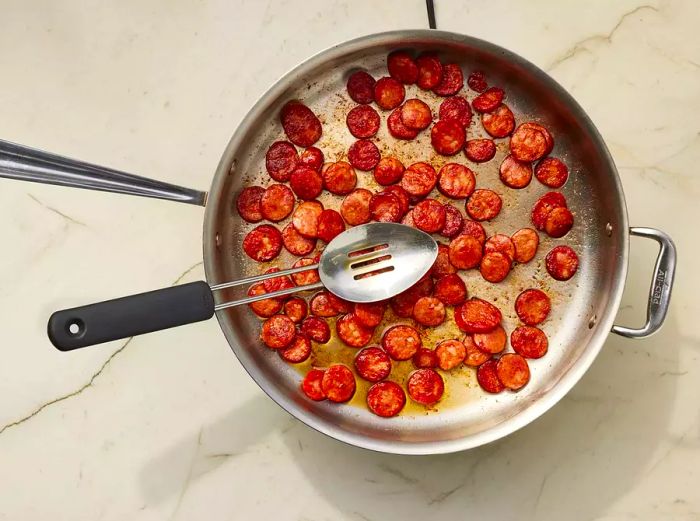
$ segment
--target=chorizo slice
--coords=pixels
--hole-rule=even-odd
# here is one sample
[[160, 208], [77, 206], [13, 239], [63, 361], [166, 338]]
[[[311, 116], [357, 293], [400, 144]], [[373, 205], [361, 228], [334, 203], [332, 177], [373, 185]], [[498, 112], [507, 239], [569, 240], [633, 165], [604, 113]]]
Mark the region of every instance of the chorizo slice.
[[440, 96], [452, 96], [461, 90], [464, 83], [463, 74], [460, 66], [455, 63], [450, 63], [443, 65], [441, 82], [432, 89], [434, 93]]
[[400, 204], [400, 214], [401, 216], [405, 215], [408, 211], [410, 206], [410, 200], [409, 195], [401, 186], [397, 185], [387, 186], [383, 191], [383, 193], [392, 194], [396, 197]]
[[401, 108], [401, 116], [403, 124], [410, 129], [418, 130], [422, 130], [428, 127], [432, 120], [432, 113], [430, 107], [424, 102], [416, 98], [412, 98], [405, 101]]
[[356, 385], [355, 378], [351, 370], [344, 365], [340, 364], [333, 364], [324, 373], [321, 383], [322, 390], [325, 396], [331, 401], [339, 403], [349, 401], [355, 393]]
[[391, 358], [379, 347], [373, 346], [364, 348], [358, 352], [354, 360], [355, 369], [360, 376], [364, 379], [371, 382], [377, 382], [382, 380], [389, 376], [392, 368]]
[[446, 98], [440, 103], [438, 115], [440, 120], [453, 121], [465, 128], [470, 125], [472, 117], [472, 112], [469, 103], [465, 97], [457, 95]]
[[337, 296], [332, 293], [328, 292], [328, 299], [332, 306], [334, 306], [339, 313], [344, 314], [352, 312], [353, 303], [352, 303]]
[[261, 210], [261, 200], [265, 189], [259, 186], [251, 186], [243, 189], [240, 193], [236, 201], [236, 205], [238, 213], [244, 220], [251, 223], [255, 223], [261, 221], [263, 218]]
[[502, 183], [511, 188], [518, 189], [526, 188], [531, 181], [533, 173], [531, 165], [528, 163], [521, 162], [515, 159], [513, 155], [507, 155], [504, 159], [499, 168], [499, 175]]
[[526, 358], [537, 359], [542, 357], [547, 353], [548, 347], [548, 339], [544, 332], [539, 328], [531, 326], [520, 326], [512, 332], [510, 341], [512, 346], [516, 353]]
[[480, 93], [485, 91], [488, 87], [484, 72], [480, 70], [476, 70], [469, 74], [467, 83], [470, 88], [476, 92]]
[[440, 154], [448, 156], [456, 155], [464, 146], [466, 139], [466, 133], [464, 128], [459, 124], [454, 121], [448, 120], [439, 120], [433, 126], [431, 130], [431, 142], [434, 149]]
[[363, 326], [351, 312], [342, 316], [336, 323], [336, 331], [340, 339], [346, 344], [352, 347], [365, 347], [370, 341], [373, 333], [373, 329]]
[[465, 218], [463, 227], [462, 234], [470, 235], [479, 241], [483, 245], [486, 240], [486, 233], [482, 225], [478, 222], [466, 219]]
[[354, 101], [361, 104], [368, 104], [374, 101], [374, 95], [375, 79], [367, 72], [363, 70], [359, 70], [349, 75], [346, 86], [349, 96]]
[[376, 81], [374, 88], [374, 97], [377, 104], [382, 110], [391, 110], [396, 108], [403, 102], [405, 95], [405, 89], [402, 83], [390, 77], [383, 77]]
[[552, 157], [548, 157], [539, 162], [535, 169], [535, 177], [543, 184], [551, 188], [561, 188], [566, 182], [568, 180], [569, 172], [567, 167], [560, 159]]
[[325, 290], [322, 290], [314, 295], [311, 299], [310, 304], [310, 310], [313, 315], [326, 318], [336, 316], [341, 312], [336, 305], [331, 293]]
[[313, 200], [321, 194], [323, 189], [323, 178], [317, 171], [310, 167], [304, 165], [300, 165], [292, 172], [289, 183], [292, 189], [298, 198], [305, 200]]
[[[290, 288], [295, 286], [295, 285], [289, 276], [280, 276], [264, 280], [263, 284], [265, 291], [270, 293], [272, 292]], [[280, 269], [276, 267], [273, 267], [268, 269], [263, 273], [267, 274], [274, 273], [280, 271]]]
[[533, 326], [539, 324], [545, 320], [551, 311], [551, 302], [546, 293], [538, 289], [527, 289], [519, 294], [515, 303], [515, 310], [521, 321], [527, 325]]
[[[297, 286], [304, 286], [316, 283], [320, 281], [317, 269], [310, 270], [297, 273], [291, 275], [292, 279]], [[297, 260], [293, 265], [294, 268], [316, 264], [317, 260], [305, 257]]]
[[437, 200], [428, 198], [419, 202], [412, 210], [414, 223], [417, 228], [428, 233], [436, 233], [443, 229], [446, 219], [446, 212], [444, 206]]
[[502, 326], [498, 325], [496, 328], [489, 332], [485, 333], [474, 333], [472, 336], [474, 342], [477, 348], [483, 352], [489, 354], [496, 354], [501, 352], [505, 349], [507, 341], [507, 335]]
[[305, 237], [298, 232], [291, 222], [285, 226], [282, 232], [282, 239], [285, 249], [295, 256], [304, 256], [312, 252], [316, 246], [316, 239], [312, 239]]
[[408, 379], [407, 384], [408, 393], [412, 400], [423, 405], [431, 405], [439, 401], [444, 392], [444, 383], [442, 377], [435, 370], [428, 368], [418, 369], [411, 373]]
[[261, 338], [264, 344], [271, 349], [280, 349], [288, 346], [294, 339], [296, 332], [294, 323], [286, 316], [277, 314], [269, 318], [263, 322], [261, 333]]
[[439, 343], [435, 349], [438, 360], [438, 364], [439, 368], [446, 371], [454, 368], [462, 364], [466, 356], [466, 347], [460, 340], [450, 339]]
[[547, 154], [548, 148], [548, 142], [544, 133], [531, 125], [524, 124], [517, 127], [511, 137], [509, 146], [511, 153], [515, 160], [522, 162], [533, 162], [539, 160]]
[[413, 314], [414, 319], [420, 324], [429, 327], [434, 327], [439, 325], [444, 322], [446, 314], [445, 307], [442, 301], [434, 297], [425, 296], [418, 299], [414, 305]]
[[365, 139], [361, 139], [353, 143], [350, 147], [348, 153], [348, 158], [351, 165], [358, 170], [366, 171], [373, 170], [379, 162], [381, 157], [379, 150], [373, 142]]
[[330, 165], [322, 174], [324, 185], [328, 191], [336, 195], [344, 195], [349, 194], [355, 188], [357, 181], [357, 177], [354, 169], [348, 162], [340, 161]]
[[368, 105], [360, 105], [350, 110], [346, 118], [346, 124], [352, 135], [357, 138], [368, 138], [374, 136], [379, 130], [381, 120], [379, 115], [375, 109]]
[[497, 394], [503, 391], [505, 387], [498, 377], [496, 368], [497, 364], [496, 360], [491, 359], [481, 364], [477, 370], [477, 380], [480, 386], [487, 392], [493, 394]]
[[344, 198], [341, 204], [340, 213], [348, 225], [353, 226], [364, 224], [370, 221], [371, 215], [369, 205], [373, 194], [368, 190], [360, 188], [353, 191]]
[[572, 228], [574, 221], [573, 213], [566, 207], [556, 207], [549, 212], [545, 221], [544, 228], [545, 232], [551, 237], [556, 238], [560, 238], [566, 235]]
[[[268, 318], [279, 313], [282, 308], [282, 300], [278, 298], [269, 298], [247, 304], [258, 317]], [[248, 296], [255, 296], [267, 293], [262, 283], [256, 283], [250, 287], [247, 293]]]
[[423, 347], [421, 347], [415, 353], [412, 358], [413, 365], [417, 368], [433, 368], [437, 367], [438, 363], [438, 359], [436, 354], [434, 350]]
[[415, 304], [418, 299], [425, 296], [429, 296], [433, 290], [433, 284], [431, 278], [426, 276], [420, 280], [415, 284], [403, 292], [397, 295], [390, 300], [390, 304], [395, 314], [400, 317], [405, 318], [412, 316]]
[[465, 154], [468, 159], [476, 163], [483, 163], [492, 159], [496, 153], [496, 146], [493, 140], [485, 138], [476, 139], [468, 140], [465, 145]]
[[466, 355], [464, 360], [464, 364], [471, 367], [478, 367], [490, 359], [490, 355], [478, 349], [471, 335], [466, 335], [463, 341], [466, 351]]
[[301, 384], [301, 388], [304, 394], [309, 398], [315, 401], [321, 401], [327, 399], [322, 389], [322, 381], [325, 371], [318, 369], [312, 369], [305, 376]]
[[470, 269], [478, 266], [482, 258], [483, 252], [483, 248], [481, 243], [471, 235], [462, 234], [452, 239], [449, 245], [449, 262], [455, 267], [459, 269]]
[[514, 260], [519, 263], [526, 263], [532, 260], [536, 254], [539, 243], [539, 237], [536, 231], [530, 228], [522, 228], [514, 233], [511, 238], [514, 246], [515, 251]]
[[296, 149], [292, 143], [285, 141], [277, 141], [270, 146], [266, 154], [266, 169], [271, 178], [279, 182], [285, 182], [289, 180], [291, 174], [298, 165], [300, 160]]
[[467, 333], [487, 333], [494, 330], [501, 323], [502, 317], [500, 310], [492, 304], [481, 299], [475, 298], [471, 298], [455, 310], [455, 317], [458, 327]]
[[407, 140], [411, 140], [418, 136], [419, 131], [409, 128], [403, 123], [402, 116], [402, 108], [400, 107], [394, 109], [387, 119], [387, 126], [391, 135], [398, 139]]
[[379, 325], [383, 319], [386, 308], [386, 303], [382, 301], [378, 302], [368, 303], [354, 303], [353, 313], [358, 321], [364, 326], [369, 328], [373, 328]]
[[472, 102], [472, 105], [475, 110], [481, 113], [486, 113], [493, 112], [502, 102], [505, 95], [505, 91], [497, 87], [492, 87], [487, 89], [476, 97]]
[[302, 235], [309, 238], [318, 238], [318, 221], [324, 209], [322, 204], [317, 201], [304, 201], [299, 204], [292, 215], [292, 223], [296, 230]]
[[544, 230], [547, 217], [554, 208], [561, 207], [566, 207], [567, 203], [564, 195], [558, 192], [548, 192], [538, 199], [533, 208], [531, 215], [531, 219], [533, 223], [538, 230]]
[[438, 179], [438, 188], [440, 192], [449, 197], [455, 199], [461, 199], [469, 197], [474, 191], [476, 183], [475, 173], [466, 166], [456, 163], [447, 163], [439, 170]]
[[311, 353], [311, 343], [308, 337], [300, 333], [297, 333], [290, 344], [286, 347], [278, 350], [279, 355], [287, 362], [295, 364], [303, 362], [308, 359]]
[[401, 205], [399, 200], [393, 193], [379, 193], [373, 195], [370, 200], [369, 206], [370, 214], [373, 220], [381, 222], [399, 222], [401, 218]]
[[386, 418], [396, 416], [404, 408], [406, 401], [406, 396], [401, 386], [394, 382], [388, 381], [375, 383], [368, 391], [366, 400], [369, 410], [378, 416]]
[[497, 252], [502, 253], [512, 260], [515, 258], [515, 246], [511, 238], [503, 234], [496, 234], [487, 240], [484, 246], [484, 253]]
[[345, 224], [341, 215], [337, 211], [330, 209], [325, 209], [320, 215], [318, 221], [318, 238], [327, 243], [345, 230]]
[[413, 211], [411, 210], [407, 212], [401, 220], [401, 224], [403, 224], [407, 226], [415, 227], [415, 224], [413, 218]]
[[498, 378], [507, 389], [514, 390], [518, 390], [525, 386], [529, 381], [530, 377], [530, 371], [527, 361], [521, 355], [509, 353], [500, 357], [496, 365], [496, 372]]
[[319, 173], [324, 163], [324, 156], [322, 151], [318, 148], [314, 146], [306, 148], [300, 157], [300, 164], [304, 165], [317, 171]]
[[266, 262], [272, 260], [280, 253], [283, 242], [283, 237], [279, 230], [273, 226], [269, 225], [260, 225], [249, 232], [245, 237], [243, 241], [243, 250], [250, 258], [259, 262]]
[[485, 254], [481, 260], [480, 268], [480, 272], [483, 278], [489, 282], [496, 283], [503, 281], [510, 272], [512, 264], [512, 260], [506, 255], [500, 252], [491, 252]]
[[426, 90], [431, 90], [434, 88], [441, 82], [443, 74], [443, 66], [439, 59], [435, 54], [430, 53], [426, 53], [421, 55], [415, 60], [418, 68], [418, 76], [416, 82], [419, 88]]
[[493, 219], [500, 213], [502, 206], [502, 201], [500, 196], [494, 191], [487, 189], [476, 189], [466, 202], [465, 209], [468, 215], [473, 219], [477, 221], [489, 221]]
[[380, 159], [373, 172], [374, 177], [377, 183], [381, 185], [386, 186], [399, 182], [405, 169], [404, 165], [395, 157], [389, 156], [391, 157], [384, 157]]
[[296, 324], [300, 323], [308, 315], [308, 305], [304, 299], [297, 297], [292, 297], [285, 302], [283, 307], [285, 316], [287, 316]]
[[534, 130], [541, 133], [544, 137], [547, 143], [547, 147], [544, 155], [549, 154], [553, 149], [554, 145], [554, 141], [552, 136], [550, 132], [543, 125], [533, 122], [526, 122], [521, 125], [524, 129], [529, 129]]
[[294, 207], [295, 198], [293, 192], [287, 186], [279, 184], [273, 184], [267, 187], [261, 198], [261, 212], [263, 217], [269, 221], [276, 222], [283, 220], [290, 215]]
[[464, 219], [460, 211], [455, 207], [448, 203], [443, 205], [445, 212], [445, 224], [439, 233], [444, 237], [448, 238], [452, 238], [458, 235], [462, 232], [464, 225]]
[[384, 349], [393, 359], [398, 361], [410, 359], [422, 345], [421, 339], [417, 330], [410, 326], [406, 325], [396, 325], [387, 330], [384, 334], [381, 342]]
[[302, 321], [300, 329], [302, 333], [315, 342], [326, 344], [330, 339], [330, 329], [327, 323], [324, 319], [314, 316], [309, 316]]
[[467, 289], [465, 284], [461, 277], [457, 274], [449, 274], [440, 278], [435, 282], [434, 297], [438, 299], [446, 305], [456, 306], [465, 302], [467, 298]]
[[507, 105], [502, 104], [492, 112], [482, 114], [481, 118], [483, 127], [490, 136], [497, 138], [504, 138], [512, 133], [515, 127], [515, 119], [513, 114]]
[[291, 142], [300, 147], [310, 147], [321, 138], [322, 131], [321, 123], [317, 116], [305, 105], [297, 101], [290, 101], [281, 109], [280, 118], [285, 133]]
[[416, 83], [419, 74], [416, 62], [408, 52], [404, 51], [394, 51], [387, 56], [387, 68], [391, 77], [404, 84], [412, 84]]
[[401, 180], [400, 186], [412, 197], [421, 198], [429, 194], [435, 186], [437, 181], [437, 174], [435, 170], [430, 164], [423, 162], [418, 162], [411, 165], [406, 169]]
[[560, 245], [552, 249], [547, 255], [545, 261], [545, 265], [548, 272], [554, 279], [561, 281], [566, 281], [573, 277], [577, 271], [579, 264], [578, 256], [573, 249], [568, 246]]
[[447, 275], [456, 273], [457, 269], [450, 261], [449, 253], [450, 249], [447, 245], [438, 242], [438, 254], [434, 263], [431, 269], [431, 275], [436, 278], [439, 278]]

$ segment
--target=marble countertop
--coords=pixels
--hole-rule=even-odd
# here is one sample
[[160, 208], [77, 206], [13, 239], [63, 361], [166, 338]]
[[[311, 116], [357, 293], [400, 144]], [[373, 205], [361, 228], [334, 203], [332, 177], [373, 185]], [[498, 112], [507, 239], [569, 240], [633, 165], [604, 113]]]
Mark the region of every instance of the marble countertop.
[[[475, 35], [515, 51], [544, 69], [571, 92], [598, 126], [620, 170], [632, 225], [659, 227], [673, 236], [680, 254], [676, 285], [666, 327], [656, 336], [639, 342], [611, 336], [593, 366], [574, 389], [550, 412], [508, 438], [468, 452], [434, 457], [406, 457], [376, 454], [335, 442], [297, 422], [266, 397], [240, 367], [214, 320], [67, 355], [51, 348], [45, 333], [45, 319], [53, 309], [203, 278], [201, 251], [202, 209], [158, 201], [1, 180], [0, 335], [0, 520], [216, 520], [261, 519], [377, 521], [419, 519], [691, 520], [700, 518], [700, 336], [697, 331], [699, 275], [694, 265], [700, 190], [700, 14], [695, 0], [553, 2], [549, 0], [436, 0], [438, 28]], [[207, 188], [220, 155], [234, 129], [259, 94], [294, 64], [334, 43], [373, 32], [428, 26], [423, 0], [290, 1], [162, 0], [91, 2], [5, 0], [0, 38], [0, 137], [9, 140], [203, 190]], [[633, 239], [628, 284], [617, 322], [636, 325], [642, 321], [656, 248], [645, 240]]]

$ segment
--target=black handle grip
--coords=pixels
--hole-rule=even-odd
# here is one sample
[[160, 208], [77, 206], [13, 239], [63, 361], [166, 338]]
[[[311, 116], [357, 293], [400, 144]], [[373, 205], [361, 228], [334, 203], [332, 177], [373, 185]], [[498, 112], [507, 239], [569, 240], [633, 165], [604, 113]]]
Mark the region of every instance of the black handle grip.
[[48, 336], [55, 347], [62, 351], [67, 351], [196, 322], [211, 318], [214, 313], [214, 300], [209, 284], [200, 281], [74, 308], [53, 313], [48, 321]]

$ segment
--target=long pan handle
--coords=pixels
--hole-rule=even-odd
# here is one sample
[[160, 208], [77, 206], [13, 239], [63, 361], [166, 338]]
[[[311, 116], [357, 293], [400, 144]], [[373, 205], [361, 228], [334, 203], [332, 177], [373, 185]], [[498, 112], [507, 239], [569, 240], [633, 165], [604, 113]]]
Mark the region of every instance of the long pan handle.
[[205, 205], [207, 193], [142, 177], [57, 155], [6, 141], [0, 139], [0, 177], [40, 183], [150, 197], [203, 206]]

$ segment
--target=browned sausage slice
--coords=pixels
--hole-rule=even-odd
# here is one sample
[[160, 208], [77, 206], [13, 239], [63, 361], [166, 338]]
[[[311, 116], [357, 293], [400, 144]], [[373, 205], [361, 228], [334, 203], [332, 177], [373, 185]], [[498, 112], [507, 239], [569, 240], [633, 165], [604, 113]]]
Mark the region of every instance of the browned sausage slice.
[[404, 391], [399, 385], [394, 382], [388, 381], [375, 383], [368, 391], [367, 396], [367, 405], [371, 412], [381, 417], [392, 417], [397, 415], [405, 406], [406, 398]]
[[464, 147], [466, 139], [466, 133], [464, 128], [459, 124], [452, 120], [439, 120], [433, 126], [431, 130], [431, 142], [435, 150], [442, 155], [450, 156], [456, 154]]
[[505, 104], [502, 104], [492, 112], [482, 114], [482, 125], [489, 135], [496, 138], [502, 138], [506, 137], [512, 133], [515, 127], [515, 119], [513, 113]]
[[415, 84], [418, 78], [419, 72], [416, 62], [411, 55], [404, 51], [396, 51], [389, 54], [387, 58], [387, 68], [391, 77], [400, 82], [406, 84]]
[[340, 318], [336, 323], [336, 330], [340, 339], [349, 346], [354, 347], [362, 347], [368, 344], [371, 339], [373, 332], [373, 330], [362, 325], [352, 313], [348, 313]]
[[374, 92], [374, 97], [378, 106], [384, 110], [391, 110], [397, 107], [403, 102], [405, 95], [405, 90], [403, 85], [398, 81], [390, 77], [382, 77], [375, 83]]
[[312, 340], [319, 343], [327, 343], [330, 338], [330, 329], [326, 321], [321, 318], [313, 316], [309, 316], [301, 323], [301, 332], [307, 336]]
[[519, 189], [525, 188], [531, 181], [533, 174], [531, 164], [517, 161], [512, 155], [508, 155], [504, 159], [500, 166], [499, 173], [500, 178], [503, 183], [510, 188]]
[[325, 372], [318, 369], [313, 369], [308, 372], [302, 382], [301, 386], [302, 390], [306, 396], [315, 401], [320, 401], [326, 399], [326, 397], [322, 389], [322, 380]]
[[304, 256], [310, 253], [315, 249], [316, 243], [316, 239], [312, 239], [302, 236], [290, 222], [285, 227], [282, 232], [282, 240], [285, 248], [294, 255], [299, 256]]
[[431, 405], [440, 400], [444, 392], [444, 383], [441, 376], [433, 369], [425, 368], [414, 371], [409, 377], [407, 384], [408, 393], [412, 400], [423, 405]]
[[358, 70], [349, 76], [347, 83], [347, 88], [349, 96], [356, 102], [362, 104], [368, 104], [374, 101], [374, 92], [375, 80], [370, 74], [362, 70]]
[[239, 195], [236, 202], [237, 210], [241, 217], [248, 222], [255, 223], [263, 219], [261, 208], [261, 199], [265, 189], [258, 186], [251, 186], [243, 189]]
[[487, 189], [479, 189], [474, 191], [467, 201], [465, 207], [466, 211], [471, 218], [477, 221], [493, 220], [500, 212], [502, 207], [502, 201], [499, 195], [491, 190]]
[[436, 353], [438, 360], [438, 366], [443, 370], [449, 370], [460, 365], [465, 360], [466, 354], [466, 346], [458, 340], [450, 339], [439, 343], [436, 348]]
[[439, 110], [439, 119], [454, 121], [461, 126], [466, 128], [471, 124], [472, 112], [467, 99], [462, 96], [457, 95], [446, 98], [440, 105]]
[[444, 322], [446, 314], [445, 307], [442, 301], [434, 297], [425, 296], [418, 299], [414, 306], [413, 314], [414, 318], [419, 324], [430, 327], [434, 327]]
[[392, 327], [385, 332], [382, 338], [382, 345], [385, 351], [395, 360], [409, 360], [422, 345], [419, 333], [413, 327], [405, 325], [398, 325]]
[[325, 372], [322, 379], [322, 391], [328, 399], [334, 402], [347, 402], [354, 394], [356, 387], [355, 379], [352, 371], [342, 364], [333, 364]]
[[465, 284], [461, 277], [457, 274], [448, 274], [438, 279], [435, 284], [434, 296], [445, 304], [454, 306], [459, 305], [466, 301], [467, 295], [467, 289]]
[[510, 272], [512, 264], [512, 260], [506, 255], [500, 252], [489, 252], [484, 255], [481, 261], [480, 268], [480, 272], [483, 278], [489, 282], [496, 283], [503, 281]]
[[364, 224], [370, 221], [371, 217], [369, 205], [373, 194], [368, 190], [361, 188], [353, 191], [345, 197], [341, 205], [340, 213], [349, 226], [354, 226]]
[[413, 365], [417, 368], [433, 368], [437, 367], [438, 362], [436, 354], [434, 350], [422, 347], [415, 352], [412, 358]]
[[440, 170], [438, 176], [438, 189], [444, 194], [451, 198], [458, 199], [468, 198], [474, 191], [476, 183], [475, 173], [467, 167], [457, 163], [446, 163]]
[[564, 163], [559, 158], [549, 157], [542, 160], [535, 169], [535, 177], [543, 184], [552, 188], [560, 188], [566, 183], [569, 174], [568, 169]]
[[496, 150], [496, 146], [493, 140], [489, 139], [485, 139], [476, 139], [468, 140], [465, 145], [465, 153], [468, 159], [474, 162], [479, 163], [487, 162], [495, 156]]
[[496, 366], [496, 370], [498, 378], [506, 388], [513, 390], [519, 390], [529, 382], [530, 374], [528, 363], [521, 355], [509, 353], [500, 357]]
[[271, 178], [279, 182], [284, 182], [288, 181], [291, 174], [299, 163], [299, 157], [296, 149], [293, 144], [286, 141], [277, 141], [271, 145], [266, 154], [266, 168]]
[[434, 169], [430, 164], [423, 162], [419, 162], [411, 165], [405, 171], [401, 180], [401, 187], [411, 196], [419, 198], [427, 195], [434, 188], [437, 181], [437, 175]]
[[481, 243], [471, 235], [462, 234], [453, 239], [449, 245], [449, 262], [458, 269], [470, 269], [478, 266], [482, 258], [483, 248]]
[[321, 138], [322, 128], [320, 121], [312, 111], [305, 105], [297, 101], [289, 101], [282, 109], [280, 115], [282, 125], [285, 132], [290, 141], [296, 145], [302, 147], [309, 147]]
[[272, 260], [280, 253], [283, 241], [282, 235], [276, 227], [269, 225], [260, 225], [249, 232], [245, 237], [243, 241], [243, 248], [246, 254], [251, 258], [259, 262], [266, 262]]
[[391, 360], [387, 353], [378, 347], [367, 347], [358, 352], [354, 360], [354, 364], [358, 374], [367, 381], [373, 382], [377, 382], [386, 378], [390, 374], [392, 367]]
[[535, 359], [543, 357], [546, 353], [548, 349], [548, 341], [544, 332], [537, 327], [529, 326], [520, 326], [511, 333], [511, 344], [514, 350], [523, 357]]
[[502, 392], [505, 388], [505, 387], [499, 379], [497, 373], [497, 362], [492, 359], [483, 363], [478, 367], [477, 374], [477, 381], [484, 390], [490, 393], [495, 394]]
[[295, 198], [293, 192], [287, 186], [279, 184], [273, 184], [267, 187], [261, 198], [261, 212], [264, 219], [275, 222], [281, 221], [291, 214], [294, 207]]
[[442, 65], [439, 59], [435, 54], [430, 53], [426, 53], [416, 58], [416, 63], [418, 67], [418, 77], [416, 82], [419, 87], [424, 90], [430, 90], [437, 86], [442, 79], [443, 71]]
[[299, 204], [292, 215], [292, 223], [296, 230], [302, 235], [309, 238], [318, 238], [318, 221], [324, 209], [322, 204], [317, 201], [304, 201]]
[[357, 138], [368, 138], [374, 136], [379, 130], [381, 120], [379, 115], [375, 109], [368, 105], [360, 105], [350, 110], [346, 118], [346, 124], [352, 135]]
[[308, 359], [311, 353], [311, 343], [308, 337], [300, 333], [297, 333], [290, 344], [286, 347], [278, 351], [279, 355], [286, 361], [294, 364], [303, 362]]
[[494, 330], [501, 323], [502, 317], [500, 310], [495, 306], [483, 300], [476, 298], [471, 298], [455, 310], [455, 317], [458, 327], [467, 333], [487, 333]]
[[536, 254], [539, 243], [539, 237], [536, 231], [530, 228], [523, 228], [514, 233], [511, 238], [513, 242], [515, 250], [514, 261], [521, 263], [526, 263], [533, 259]]
[[261, 334], [261, 338], [267, 347], [274, 349], [280, 349], [288, 346], [292, 341], [296, 333], [294, 323], [287, 317], [283, 315], [274, 315], [266, 320], [263, 324]]
[[375, 179], [379, 184], [384, 186], [391, 185], [400, 181], [401, 178], [405, 169], [404, 165], [396, 158], [391, 156], [381, 158], [374, 170], [373, 174]]
[[501, 352], [505, 349], [507, 341], [507, 335], [502, 326], [498, 325], [496, 328], [489, 332], [485, 333], [474, 333], [473, 338], [474, 342], [478, 349], [485, 353], [492, 354], [496, 354]]
[[323, 189], [323, 179], [319, 173], [312, 168], [305, 165], [299, 165], [292, 173], [290, 179], [290, 185], [295, 194], [301, 199], [308, 200], [313, 200], [321, 194]]
[[533, 326], [539, 324], [545, 320], [551, 311], [551, 302], [546, 293], [538, 289], [527, 289], [519, 294], [515, 303], [515, 310], [521, 321], [528, 325]]
[[557, 280], [563, 281], [568, 280], [575, 275], [579, 265], [578, 255], [568, 246], [562, 245], [554, 247], [547, 255], [545, 261], [546, 269], [551, 276]]
[[453, 63], [443, 65], [442, 77], [440, 83], [432, 89], [434, 93], [440, 96], [450, 96], [456, 94], [463, 86], [463, 75], [460, 65]]

